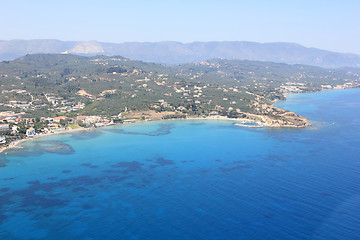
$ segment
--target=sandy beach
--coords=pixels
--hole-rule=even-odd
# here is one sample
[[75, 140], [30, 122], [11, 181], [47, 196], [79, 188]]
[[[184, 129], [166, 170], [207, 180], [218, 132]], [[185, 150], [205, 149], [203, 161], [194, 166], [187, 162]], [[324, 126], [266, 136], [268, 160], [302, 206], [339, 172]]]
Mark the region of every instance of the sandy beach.
[[40, 138], [42, 137], [49, 136], [57, 134], [72, 133], [70, 132], [84, 131], [93, 130], [96, 128], [92, 127], [90, 128], [85, 128], [69, 129], [61, 131], [52, 132], [43, 134], [40, 134], [33, 137], [27, 137], [23, 139], [18, 140], [11, 142], [8, 146], [0, 148], [0, 153], [4, 152], [10, 149], [17, 148], [23, 148], [18, 146], [19, 144], [24, 142], [27, 141]]
[[[212, 120], [231, 121], [237, 123], [234, 125], [245, 127], [255, 128], [262, 127], [273, 127], [267, 123], [266, 119], [262, 116], [254, 115], [253, 117], [256, 119], [234, 118], [229, 118], [225, 116], [218, 116], [220, 115], [203, 117], [195, 116], [188, 116], [182, 119], [181, 118], [177, 119], [178, 118], [170, 119], [163, 119], [164, 116], [170, 113], [173, 114], [172, 112], [163, 112], [157, 113], [154, 111], [150, 110], [145, 112], [134, 112], [130, 114], [126, 114], [126, 116], [129, 120], [124, 122], [120, 124], [114, 124], [103, 126], [104, 127], [117, 125], [137, 123], [141, 122], [156, 121], [182, 120]], [[28, 137], [17, 141], [11, 142], [9, 146], [3, 147], [0, 148], [0, 153], [4, 152], [10, 149], [17, 148], [22, 148], [17, 145], [27, 141], [39, 138], [56, 134], [61, 134], [74, 132], [81, 131], [87, 131], [96, 129], [96, 127], [90, 127], [88, 128], [79, 128], [73, 129], [69, 128], [65, 130], [46, 133], [37, 135], [33, 137]], [[139, 118], [142, 117], [148, 117], [143, 120], [135, 118]], [[248, 115], [253, 115], [252, 113]]]

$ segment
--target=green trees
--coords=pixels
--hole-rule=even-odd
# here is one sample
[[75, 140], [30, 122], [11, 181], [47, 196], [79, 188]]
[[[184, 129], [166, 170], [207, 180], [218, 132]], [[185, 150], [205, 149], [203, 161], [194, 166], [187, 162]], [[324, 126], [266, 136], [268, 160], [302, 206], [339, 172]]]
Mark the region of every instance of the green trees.
[[22, 124], [18, 124], [18, 130], [19, 134], [26, 134], [27, 127], [26, 126]]
[[233, 111], [229, 111], [227, 115], [228, 118], [238, 118], [239, 116], [239, 115], [236, 111], [232, 110]]
[[68, 121], [64, 119], [60, 119], [60, 122], [59, 122], [61, 126], [66, 126], [66, 125]]
[[78, 123], [77, 124], [81, 127], [86, 127], [87, 125], [82, 121], [78, 121]]
[[165, 119], [185, 119], [186, 117], [186, 115], [184, 114], [169, 114], [171, 115], [166, 115], [162, 118]]

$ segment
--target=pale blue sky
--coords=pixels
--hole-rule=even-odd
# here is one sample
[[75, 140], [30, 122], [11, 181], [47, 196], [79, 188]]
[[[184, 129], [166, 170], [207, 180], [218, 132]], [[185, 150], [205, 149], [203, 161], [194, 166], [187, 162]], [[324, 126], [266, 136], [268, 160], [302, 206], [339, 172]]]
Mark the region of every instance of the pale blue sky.
[[171, 40], [183, 42], [204, 41], [245, 41], [268, 42], [294, 42], [309, 47], [313, 47], [342, 52], [348, 52], [360, 54], [360, 0], [224, 0], [220, 1], [208, 0], [119, 0], [46, 0], [0, 0], [0, 40], [25, 39], [93, 40], [118, 43], [131, 41], [142, 42], [149, 42]]

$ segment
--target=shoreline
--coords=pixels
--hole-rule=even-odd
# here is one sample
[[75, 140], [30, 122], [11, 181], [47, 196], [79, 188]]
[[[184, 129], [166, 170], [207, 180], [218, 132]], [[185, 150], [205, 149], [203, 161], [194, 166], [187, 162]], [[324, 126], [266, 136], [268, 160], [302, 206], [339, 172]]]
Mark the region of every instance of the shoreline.
[[[229, 118], [225, 116], [206, 116], [208, 117], [191, 116], [184, 118], [165, 119], [159, 118], [152, 118], [143, 120], [137, 119], [132, 119], [134, 120], [124, 122], [120, 124], [114, 124], [106, 125], [99, 128], [114, 126], [152, 121], [158, 121], [181, 120], [214, 120], [229, 121], [238, 122], [233, 125], [250, 128], [261, 128], [265, 127], [270, 128], [304, 128], [312, 126], [311, 122], [304, 117], [296, 116], [306, 123], [300, 126], [294, 125], [284, 125], [277, 123], [273, 122], [269, 116], [263, 115], [259, 115], [247, 113], [247, 115], [253, 117], [253, 119], [243, 118]], [[37, 135], [33, 137], [29, 137], [12, 142], [8, 146], [0, 148], [0, 154], [5, 152], [8, 150], [16, 148], [23, 148], [18, 146], [20, 144], [27, 141], [39, 138], [56, 134], [60, 134], [76, 132], [81, 131], [88, 131], [97, 129], [98, 128], [93, 126], [88, 128], [67, 129], [62, 131], [57, 131], [44, 134]], [[317, 92], [321, 92], [331, 90], [341, 90], [354, 89], [352, 88], [347, 88], [343, 89], [328, 89]], [[303, 93], [290, 93], [285, 95], [286, 98], [288, 95], [297, 94], [305, 94]], [[256, 124], [258, 125], [246, 125], [250, 123]], [[287, 97], [286, 99], [282, 101], [287, 101]], [[308, 93], [314, 93], [313, 91]], [[287, 111], [287, 110], [281, 109]]]
[[73, 129], [69, 130], [69, 129], [61, 131], [53, 132], [44, 134], [40, 134], [33, 137], [28, 137], [18, 140], [11, 142], [8, 146], [0, 148], [0, 154], [3, 153], [8, 150], [16, 148], [22, 148], [24, 147], [19, 147], [18, 145], [24, 142], [40, 138], [53, 135], [58, 134], [70, 133], [80, 131], [85, 131], [97, 129], [93, 127], [91, 128], [81, 128]]
[[[246, 122], [252, 123], [252, 122], [256, 123], [257, 122], [247, 119], [228, 118], [225, 116], [216, 116], [212, 117], [190, 117], [182, 119], [154, 119], [140, 120], [136, 120], [129, 122], [124, 122], [120, 124], [115, 124], [107, 125], [99, 128], [114, 126], [117, 126], [138, 123], [143, 123], [153, 121], [167, 121], [172, 120], [170, 121], [179, 120], [220, 120], [233, 121], [240, 122], [234, 125], [236, 125], [246, 127], [254, 127], [254, 126], [240, 125], [242, 123], [248, 123]], [[91, 128], [87, 128], [67, 129], [62, 131], [58, 131], [44, 134], [40, 134], [33, 137], [29, 137], [11, 142], [8, 146], [0, 148], [0, 154], [5, 152], [8, 150], [18, 148], [24, 148], [17, 145], [32, 140], [48, 136], [51, 136], [57, 134], [63, 134], [75, 132], [86, 131], [95, 130], [100, 127], [89, 127]], [[256, 127], [264, 127], [262, 126], [255, 126]]]
[[[100, 127], [94, 127], [94, 126], [87, 128], [68, 129], [61, 131], [57, 131], [44, 134], [40, 134], [33, 137], [29, 137], [12, 142], [8, 146], [0, 148], [0, 154], [5, 152], [8, 150], [16, 148], [24, 148], [17, 146], [24, 142], [40, 138], [57, 134], [63, 134], [75, 132], [95, 130], [98, 128], [108, 127], [113, 126], [117, 126], [130, 124], [141, 123], [156, 121], [164, 121], [187, 120], [214, 120], [238, 122], [234, 125], [244, 127], [252, 128], [273, 127], [264, 122], [258, 121], [250, 119], [242, 118], [229, 118], [225, 116], [212, 116], [202, 117], [194, 116], [190, 116], [186, 118], [162, 119], [147, 119], [143, 120], [135, 119], [131, 121], [124, 122], [120, 124], [115, 124], [107, 125]], [[258, 125], [246, 125], [246, 123], [252, 123]], [[257, 116], [261, 118], [265, 116], [263, 116]]]

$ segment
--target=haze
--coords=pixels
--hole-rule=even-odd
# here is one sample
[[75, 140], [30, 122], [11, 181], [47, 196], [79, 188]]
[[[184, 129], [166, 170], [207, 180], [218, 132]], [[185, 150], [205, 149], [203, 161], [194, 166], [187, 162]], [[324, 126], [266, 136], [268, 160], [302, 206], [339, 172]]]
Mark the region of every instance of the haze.
[[175, 1], [163, 1], [159, 0], [149, 1], [90, 1], [86, 0], [72, 1], [67, 0], [59, 1], [1, 1], [0, 6], [0, 18], [1, 40], [22, 39], [53, 39], [79, 41], [94, 40], [105, 42], [153, 42], [170, 40], [183, 42], [206, 41], [244, 41], [267, 42], [292, 42], [301, 44], [307, 47], [314, 47], [334, 51], [360, 54], [360, 45], [358, 44], [360, 37], [360, 2], [355, 0], [336, 1], [328, 0], [309, 1], [305, 0], [285, 1], [278, 0], [272, 1], [263, 0], [249, 1], [230, 0], [226, 1], [191, 1], [187, 0]]

